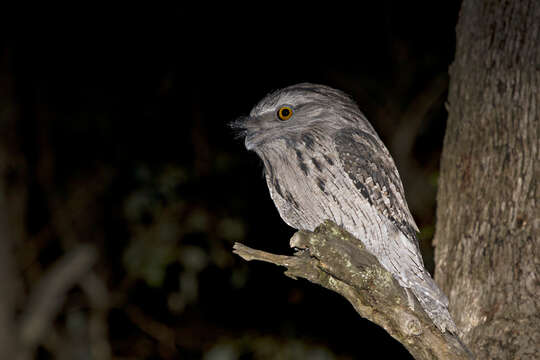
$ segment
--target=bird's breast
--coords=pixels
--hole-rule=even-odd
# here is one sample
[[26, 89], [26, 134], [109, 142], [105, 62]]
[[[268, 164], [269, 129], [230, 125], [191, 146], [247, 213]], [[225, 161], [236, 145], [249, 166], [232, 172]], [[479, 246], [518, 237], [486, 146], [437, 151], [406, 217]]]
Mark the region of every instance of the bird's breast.
[[265, 150], [261, 156], [265, 165], [265, 175], [270, 194], [283, 220], [290, 226], [297, 229], [312, 231], [325, 220], [331, 220], [344, 228], [358, 238], [367, 239], [371, 242], [386, 236], [387, 228], [381, 225], [381, 216], [360, 193], [351, 180], [346, 174], [334, 149], [328, 146], [323, 146], [313, 139], [307, 138], [293, 145], [285, 143]]

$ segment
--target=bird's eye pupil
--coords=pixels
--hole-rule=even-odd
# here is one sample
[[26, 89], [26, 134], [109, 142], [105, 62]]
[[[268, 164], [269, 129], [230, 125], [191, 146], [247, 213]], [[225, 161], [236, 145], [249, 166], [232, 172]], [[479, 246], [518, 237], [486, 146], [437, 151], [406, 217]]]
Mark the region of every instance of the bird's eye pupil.
[[291, 108], [287, 106], [284, 106], [279, 109], [277, 114], [280, 120], [288, 120], [292, 115], [292, 110]]

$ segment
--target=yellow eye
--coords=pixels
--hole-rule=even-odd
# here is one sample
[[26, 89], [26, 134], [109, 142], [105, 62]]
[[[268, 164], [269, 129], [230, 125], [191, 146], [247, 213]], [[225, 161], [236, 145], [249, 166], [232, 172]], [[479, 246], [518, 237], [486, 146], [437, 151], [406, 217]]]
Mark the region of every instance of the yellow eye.
[[292, 108], [288, 106], [283, 106], [278, 110], [277, 115], [279, 119], [285, 121], [291, 118], [293, 113]]

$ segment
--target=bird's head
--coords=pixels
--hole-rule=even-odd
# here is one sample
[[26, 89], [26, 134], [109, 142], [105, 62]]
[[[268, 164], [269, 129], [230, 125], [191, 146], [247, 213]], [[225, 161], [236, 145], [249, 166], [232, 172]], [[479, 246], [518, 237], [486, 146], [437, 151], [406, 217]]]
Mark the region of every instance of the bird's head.
[[307, 83], [302, 83], [287, 87], [269, 94], [253, 107], [249, 115], [241, 118], [230, 124], [234, 128], [240, 130], [240, 136], [245, 136], [245, 145], [248, 150], [257, 150], [261, 147], [280, 139], [290, 142], [298, 139], [303, 135], [316, 131], [322, 134], [331, 134], [335, 131], [347, 126], [358, 126], [360, 122], [364, 122], [370, 127], [355, 103], [349, 96], [342, 92], [327, 86]]

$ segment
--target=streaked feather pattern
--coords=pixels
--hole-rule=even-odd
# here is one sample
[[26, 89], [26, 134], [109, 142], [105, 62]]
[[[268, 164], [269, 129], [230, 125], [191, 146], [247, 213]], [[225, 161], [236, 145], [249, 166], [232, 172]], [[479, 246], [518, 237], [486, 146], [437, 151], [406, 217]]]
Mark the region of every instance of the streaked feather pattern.
[[[235, 123], [235, 127], [242, 128], [247, 148], [256, 152], [264, 162], [266, 179], [270, 194], [283, 220], [295, 229], [312, 230], [327, 219], [334, 221], [361, 240], [386, 269], [390, 271], [403, 286], [411, 290], [427, 313], [441, 330], [455, 331], [455, 326], [448, 312], [447, 299], [424, 268], [416, 237], [417, 227], [407, 205], [401, 180], [393, 159], [371, 125], [351, 98], [341, 91], [326, 86], [304, 83], [279, 90], [268, 95], [253, 108], [249, 116]], [[286, 121], [280, 121], [275, 114], [284, 105], [294, 110], [292, 117]]]

